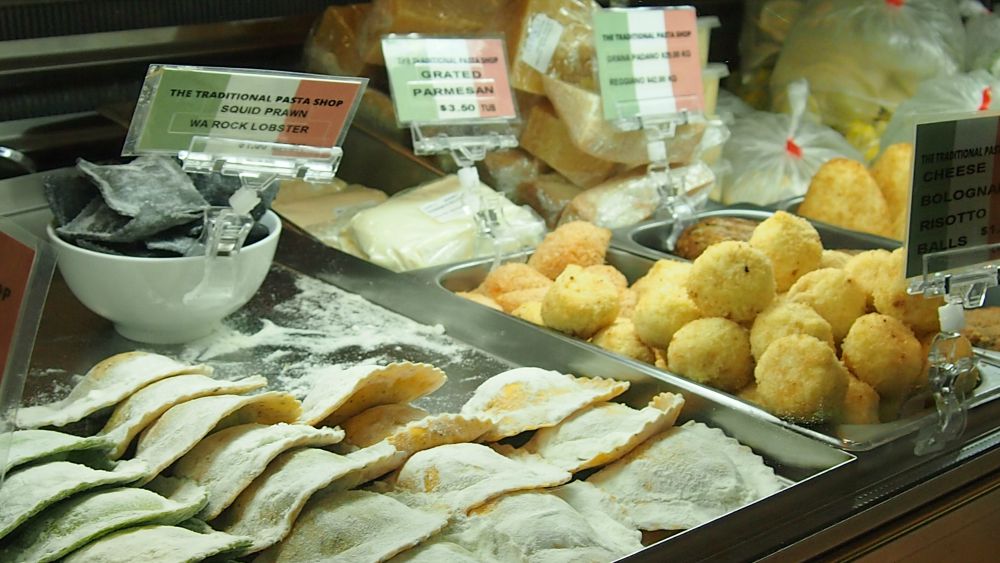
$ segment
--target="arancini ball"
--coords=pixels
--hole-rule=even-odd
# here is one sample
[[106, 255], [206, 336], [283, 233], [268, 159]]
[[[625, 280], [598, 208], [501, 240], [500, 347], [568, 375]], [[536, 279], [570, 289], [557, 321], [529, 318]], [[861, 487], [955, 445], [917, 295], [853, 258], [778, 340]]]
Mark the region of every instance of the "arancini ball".
[[805, 274], [818, 268], [821, 261], [823, 250], [819, 234], [809, 221], [783, 211], [779, 211], [756, 226], [749, 241], [751, 246], [761, 251], [770, 258], [773, 269], [777, 291], [782, 292], [787, 291], [795, 281]]
[[577, 265], [568, 265], [542, 299], [541, 316], [546, 326], [567, 334], [587, 339], [603, 328], [611, 324], [618, 315], [620, 304], [620, 291], [614, 284], [601, 275], [589, 272]]
[[508, 263], [499, 266], [488, 274], [483, 281], [475, 291], [485, 295], [495, 300], [500, 295], [514, 291], [538, 288], [547, 288], [552, 285], [552, 281], [533, 268], [524, 263]]
[[750, 351], [749, 337], [746, 329], [734, 322], [723, 318], [714, 317], [695, 320], [681, 327], [674, 335], [667, 352], [667, 360], [670, 370], [698, 382], [729, 392], [737, 392], [752, 381], [753, 363]]
[[916, 387], [924, 364], [922, 347], [910, 329], [897, 319], [877, 313], [870, 313], [857, 319], [842, 342], [842, 357], [849, 370], [858, 378], [871, 386], [885, 399], [896, 399], [906, 396]]
[[600, 330], [592, 337], [592, 343], [606, 350], [631, 358], [648, 363], [652, 363], [656, 360], [652, 349], [641, 341], [636, 334], [633, 322], [626, 318], [619, 317], [611, 325]]
[[850, 278], [845, 271], [831, 268], [812, 271], [801, 278], [792, 286], [787, 295], [790, 301], [802, 303], [811, 307], [830, 324], [835, 342], [842, 340], [856, 319], [866, 312], [866, 295], [857, 282]]
[[700, 311], [684, 290], [676, 288], [650, 288], [639, 297], [631, 316], [638, 337], [649, 346], [666, 350], [675, 333], [683, 326], [703, 316]]
[[813, 336], [829, 345], [832, 350], [836, 350], [831, 326], [825, 319], [809, 306], [802, 303], [791, 301], [781, 301], [774, 304], [757, 316], [752, 326], [750, 333], [751, 350], [754, 358], [758, 361], [771, 343], [779, 338], [795, 334], [805, 334]]
[[711, 246], [694, 261], [686, 285], [689, 296], [701, 312], [706, 316], [721, 317], [737, 322], [749, 322], [772, 302], [776, 294], [776, 285], [770, 259], [762, 252], [741, 241], [725, 241]]
[[818, 423], [835, 417], [842, 407], [848, 386], [848, 372], [828, 344], [808, 335], [800, 334], [782, 337], [771, 343], [758, 362], [753, 374], [757, 384], [757, 399], [766, 410], [782, 418], [805, 423]]
[[603, 264], [610, 241], [611, 231], [584, 221], [573, 221], [560, 226], [546, 236], [529, 259], [528, 264], [553, 281], [560, 275], [567, 265], [574, 264], [582, 267]]

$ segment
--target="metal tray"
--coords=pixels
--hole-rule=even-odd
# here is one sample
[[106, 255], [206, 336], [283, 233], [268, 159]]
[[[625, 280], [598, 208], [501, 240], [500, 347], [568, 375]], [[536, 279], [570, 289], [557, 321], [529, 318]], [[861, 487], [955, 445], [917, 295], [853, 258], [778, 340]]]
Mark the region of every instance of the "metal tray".
[[[719, 428], [755, 450], [788, 484], [784, 490], [685, 533], [646, 536], [650, 545], [630, 558], [658, 559], [668, 552], [690, 559], [725, 555], [738, 542], [741, 554], [764, 555], [782, 540], [767, 537], [781, 528], [753, 526], [765, 518], [778, 524], [794, 525], [804, 498], [831, 499], [821, 491], [850, 484], [850, 468], [857, 458], [754, 416], [745, 409], [725, 408], [721, 395], [675, 378], [663, 378], [653, 367], [623, 361], [589, 346], [545, 333], [447, 295], [441, 288], [425, 284], [417, 277], [395, 274], [322, 245], [289, 228], [283, 232], [275, 262], [263, 286], [247, 306], [225, 320], [223, 331], [207, 339], [183, 346], [140, 345], [116, 335], [110, 323], [87, 310], [74, 297], [58, 274], [51, 287], [33, 354], [24, 404], [61, 397], [74, 382], [75, 376], [106, 356], [137, 348], [211, 363], [223, 377], [259, 373], [274, 377], [269, 388], [303, 392], [296, 375], [319, 365], [355, 363], [374, 358], [380, 361], [410, 360], [434, 363], [449, 373], [446, 385], [418, 404], [433, 412], [456, 412], [483, 379], [514, 366], [531, 365], [582, 375], [619, 378], [633, 383], [622, 400], [638, 408], [657, 392], [670, 391], [682, 393], [688, 398], [681, 420], [695, 419]], [[418, 336], [434, 345], [424, 346], [409, 335], [395, 341], [390, 337], [372, 347], [359, 343], [317, 350], [311, 345], [277, 344], [266, 337], [268, 323], [298, 331], [304, 341], [319, 342], [358, 331], [357, 324], [327, 322], [316, 310], [349, 307], [408, 326], [406, 334]], [[25, 225], [35, 231], [48, 220], [37, 206], [25, 206], [24, 213], [10, 212], [15, 219], [27, 217]], [[77, 428], [85, 432], [98, 430], [92, 419]], [[719, 544], [718, 533], [734, 540], [734, 544]], [[313, 293], [307, 302], [297, 303], [306, 289]], [[814, 518], [827, 518], [817, 502]], [[414, 318], [424, 326], [409, 325]], [[364, 301], [346, 292], [363, 295]], [[753, 548], [744, 543], [756, 539]], [[26, 189], [22, 178], [18, 189]]]
[[[673, 373], [653, 367], [659, 373], [659, 377], [683, 381], [688, 389], [700, 388], [699, 393], [712, 393], [712, 400], [731, 409], [750, 414], [757, 418], [849, 451], [863, 451], [875, 448], [927, 427], [936, 420], [936, 412], [929, 410], [914, 416], [889, 423], [864, 425], [827, 424], [811, 426], [805, 426], [784, 421], [756, 406], [737, 397], [691, 381]], [[492, 261], [480, 260], [423, 271], [417, 273], [448, 292], [469, 291], [478, 286], [488, 273]], [[980, 363], [981, 381], [970, 397], [968, 405], [970, 409], [993, 399], [1000, 393], [1000, 364], [994, 354], [980, 350]], [[652, 257], [642, 256], [612, 247], [606, 255], [607, 263], [619, 269], [631, 283], [646, 273], [655, 261]], [[526, 327], [597, 350], [597, 346], [565, 336], [555, 331], [519, 320], [513, 319]], [[614, 355], [625, 362], [651, 367], [620, 356]], [[460, 296], [452, 295], [452, 299], [463, 300]]]
[[[669, 220], [653, 220], [613, 231], [612, 245], [648, 256], [672, 255], [665, 242], [670, 235], [673, 222]], [[825, 223], [810, 220], [820, 236], [824, 248], [832, 250], [844, 249], [848, 250], [893, 249], [902, 246], [898, 241], [878, 236], [845, 229]], [[712, 217], [729, 217], [761, 221], [765, 220], [774, 214], [774, 210], [751, 205], [736, 205], [696, 213], [696, 220]]]

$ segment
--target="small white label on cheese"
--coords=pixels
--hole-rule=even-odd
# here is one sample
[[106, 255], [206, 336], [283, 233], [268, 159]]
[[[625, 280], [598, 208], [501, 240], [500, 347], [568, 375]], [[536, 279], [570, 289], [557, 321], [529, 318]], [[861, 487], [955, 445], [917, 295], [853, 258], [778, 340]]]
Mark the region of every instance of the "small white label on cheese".
[[465, 205], [464, 191], [459, 190], [420, 206], [420, 210], [436, 221], [444, 223], [460, 219], [469, 215], [470, 211]]
[[544, 14], [535, 14], [529, 24], [528, 30], [520, 56], [521, 60], [533, 68], [543, 73], [547, 72], [556, 47], [560, 40], [564, 28], [560, 23]]

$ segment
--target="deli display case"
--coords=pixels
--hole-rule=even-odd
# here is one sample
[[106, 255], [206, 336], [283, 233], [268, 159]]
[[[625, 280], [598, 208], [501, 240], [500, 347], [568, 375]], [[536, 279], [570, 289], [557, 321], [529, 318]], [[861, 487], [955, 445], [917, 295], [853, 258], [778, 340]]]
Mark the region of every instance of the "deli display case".
[[[444, 1], [225, 3], [212, 10], [197, 3], [166, 6], [153, 0], [123, 7], [110, 2], [81, 3], [103, 17], [84, 17], [63, 2], [0, 4], [0, 85], [0, 160], [10, 150], [0, 181], [0, 220], [55, 243], [65, 222], [49, 206], [65, 178], [84, 178], [75, 160], [117, 164], [146, 65], [153, 61], [367, 76], [371, 89], [344, 141], [337, 182], [317, 188], [285, 181], [271, 207], [281, 218], [280, 238], [260, 288], [206, 336], [178, 343], [137, 342], [122, 336], [111, 313], [84, 303], [71, 271], [54, 275], [34, 342], [19, 417], [25, 432], [59, 431], [70, 446], [30, 459], [3, 459], [0, 500], [41, 494], [22, 476], [60, 463], [94, 473], [39, 500], [0, 507], [0, 559], [113, 561], [120, 546], [161, 545], [160, 560], [320, 561], [526, 560], [564, 557], [590, 561], [880, 559], [990, 558], [1000, 478], [1000, 353], [974, 340], [974, 382], [961, 393], [962, 429], [954, 433], [930, 389], [915, 384], [907, 403], [872, 423], [848, 423], [837, 414], [810, 421], [775, 413], [743, 388], [727, 391], [667, 365], [668, 352], [634, 337], [650, 361], [611, 350], [592, 337], [529, 319], [482, 288], [499, 266], [533, 267], [532, 250], [494, 256], [463, 231], [456, 235], [473, 253], [422, 261], [378, 257], [408, 251], [424, 229], [448, 223], [422, 200], [375, 219], [370, 210], [454, 177], [448, 158], [417, 156], [395, 123], [383, 68], [365, 35], [466, 26], [475, 35], [483, 13], [495, 14], [508, 40], [522, 41], [519, 15], [542, 16], [565, 33], [552, 47], [558, 58], [587, 50], [577, 10], [598, 5], [580, 0], [518, 2], [517, 10]], [[644, 144], [589, 120], [576, 130], [568, 117], [594, 100], [592, 77], [569, 62], [540, 79], [536, 70], [511, 68], [523, 123], [521, 147], [479, 165], [484, 181], [553, 232], [582, 219], [608, 235], [600, 255], [581, 267], [610, 266], [624, 296], [660, 262], [694, 263], [674, 252], [672, 226], [640, 180], [646, 164], [621, 155]], [[788, 31], [771, 19], [811, 3], [719, 1], [637, 3], [694, 5], [712, 33], [710, 59], [744, 71], [725, 83], [752, 102], [767, 64], [736, 43], [752, 23], [772, 41]], [[721, 117], [679, 132], [673, 170], [699, 198], [726, 181], [726, 121]], [[840, 265], [863, 251], [893, 252], [901, 246], [885, 205], [887, 227], [865, 232], [806, 216], [822, 250], [837, 250]], [[544, 447], [574, 420], [603, 408], [657, 417], [629, 439], [611, 421], [585, 428], [568, 449], [578, 458], [564, 470]], [[684, 220], [734, 218], [753, 226], [800, 209], [802, 195], [765, 205], [730, 203], [732, 184]], [[111, 508], [104, 522], [69, 530], [62, 524], [93, 502], [137, 489], [166, 503], [133, 518]], [[116, 363], [145, 359], [178, 370], [128, 384], [115, 400], [101, 381]], [[309, 436], [273, 438], [251, 446], [250, 434], [307, 425]], [[715, 438], [667, 446], [668, 457], [646, 459], [667, 439], [704, 432]], [[845, 376], [857, 379], [842, 359], [842, 334], [828, 354]], [[743, 332], [749, 356], [753, 316], [732, 322]], [[587, 450], [617, 440], [628, 443], [587, 458]], [[37, 22], [65, 12], [78, 15], [42, 28]], [[456, 459], [436, 462], [428, 453], [452, 448]], [[375, 502], [365, 514], [340, 512], [355, 503]], [[185, 377], [201, 390], [165, 391]], [[202, 501], [190, 501], [192, 479], [206, 490]], [[543, 308], [543, 292], [516, 301]], [[565, 283], [565, 266], [541, 287]], [[405, 213], [425, 213], [435, 221], [410, 222]], [[226, 455], [222, 437], [242, 435]], [[575, 407], [567, 407], [583, 389], [592, 394]], [[518, 468], [507, 483], [503, 463]], [[568, 387], [544, 387], [552, 376]], [[492, 397], [491, 384], [511, 380]], [[866, 315], [884, 314], [869, 302]]]

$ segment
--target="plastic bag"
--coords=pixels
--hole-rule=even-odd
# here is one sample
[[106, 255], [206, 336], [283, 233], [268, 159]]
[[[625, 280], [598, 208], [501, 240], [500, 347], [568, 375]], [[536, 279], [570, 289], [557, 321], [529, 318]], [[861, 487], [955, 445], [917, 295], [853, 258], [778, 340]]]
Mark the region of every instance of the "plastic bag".
[[980, 69], [968, 74], [937, 78], [926, 81], [920, 85], [914, 97], [900, 105], [883, 135], [881, 145], [883, 150], [892, 144], [902, 142], [913, 142], [914, 128], [917, 121], [938, 114], [963, 112], [986, 111], [1000, 106], [1000, 78]]
[[[469, 259], [484, 255], [488, 249], [479, 245], [476, 221], [465, 206], [465, 198], [456, 175], [446, 177], [396, 194], [384, 203], [357, 213], [351, 220], [346, 234], [356, 241], [358, 250], [370, 261], [396, 272], [422, 268]], [[480, 184], [477, 194], [485, 198], [497, 198], [499, 211], [503, 219], [503, 233], [512, 236], [503, 241], [500, 252], [509, 253], [537, 245], [545, 234], [545, 223], [528, 208], [517, 206], [485, 185]]]
[[1000, 77], [1000, 16], [993, 14], [987, 13], [969, 18], [966, 23], [966, 63], [965, 67], [967, 71], [984, 70]]
[[937, 0], [815, 0], [806, 5], [794, 23], [780, 54], [771, 80], [772, 108], [778, 110], [787, 107], [786, 88], [792, 81], [803, 78], [808, 80], [812, 95], [811, 107], [825, 123], [845, 134], [863, 152], [877, 153], [879, 132], [899, 104], [913, 96], [919, 83], [931, 77], [956, 74], [963, 68], [965, 33], [956, 2]]
[[839, 133], [828, 127], [804, 119], [809, 89], [803, 80], [790, 84], [788, 98], [792, 105], [791, 115], [762, 112], [755, 112], [735, 122], [731, 127], [731, 136], [723, 150], [723, 159], [729, 168], [722, 191], [724, 204], [747, 202], [764, 205], [804, 195], [814, 174], [824, 162], [839, 157], [861, 160], [861, 156]]
[[770, 107], [769, 83], [773, 69], [783, 44], [792, 25], [801, 10], [804, 0], [746, 0], [744, 10], [744, 17], [739, 42], [741, 83], [739, 91], [741, 96], [752, 106], [757, 109], [766, 109]]

